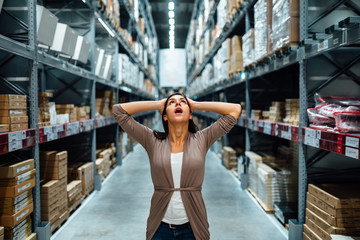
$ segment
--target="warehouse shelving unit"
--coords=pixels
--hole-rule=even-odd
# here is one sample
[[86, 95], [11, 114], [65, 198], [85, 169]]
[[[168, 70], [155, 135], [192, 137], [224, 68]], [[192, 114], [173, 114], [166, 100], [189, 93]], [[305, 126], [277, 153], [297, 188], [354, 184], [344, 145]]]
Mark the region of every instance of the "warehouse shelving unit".
[[[358, 175], [360, 167], [356, 160], [360, 160], [360, 135], [311, 129], [308, 124], [307, 109], [314, 104], [314, 94], [358, 97], [360, 93], [359, 68], [360, 58], [360, 6], [353, 1], [329, 1], [325, 2], [312, 0], [300, 1], [299, 35], [300, 39], [299, 47], [288, 47], [247, 68], [243, 71], [231, 77], [191, 94], [191, 98], [202, 100], [214, 100], [214, 96], [220, 93], [227, 98], [237, 102], [246, 101], [247, 116], [238, 118], [237, 126], [245, 129], [245, 136], [237, 136], [237, 138], [245, 138], [245, 150], [249, 151], [256, 147], [256, 142], [261, 138], [266, 138], [270, 144], [280, 139], [298, 143], [299, 150], [298, 167], [298, 218], [289, 220], [289, 240], [302, 239], [303, 225], [305, 221], [305, 215], [307, 184], [318, 181], [339, 182], [351, 179], [359, 180]], [[202, 62], [196, 68], [192, 65], [187, 65], [189, 85], [201, 74], [205, 67], [212, 59], [226, 38], [234, 32], [239, 33], [239, 28], [243, 28], [240, 34], [248, 31], [252, 25], [250, 13], [256, 1], [249, 0], [241, 3], [240, 7], [225, 27]], [[251, 109], [264, 108], [264, 104], [259, 103], [259, 96], [263, 96], [261, 102], [279, 100], [287, 98], [299, 98], [300, 106], [300, 117], [298, 126], [277, 122], [251, 119]], [[211, 123], [218, 119], [221, 115], [197, 111], [196, 115]], [[282, 91], [279, 82], [289, 89], [290, 93]], [[245, 171], [240, 180], [248, 179]], [[289, 78], [289, 82], [280, 81], [279, 78]], [[187, 40], [187, 49], [194, 43]], [[209, 23], [203, 28], [208, 29]], [[272, 136], [268, 140], [267, 135]]]
[[[0, 155], [9, 156], [15, 155], [19, 156], [24, 155], [35, 160], [36, 182], [34, 193], [33, 225], [39, 239], [50, 239], [50, 223], [41, 221], [40, 200], [40, 172], [39, 153], [41, 148], [46, 145], [60, 145], [65, 141], [74, 141], [75, 146], [77, 137], [87, 142], [81, 143], [89, 148], [83, 151], [90, 154], [90, 160], [95, 163], [96, 157], [96, 143], [102, 140], [101, 136], [97, 136], [97, 131], [109, 128], [111, 133], [111, 138], [116, 144], [117, 165], [121, 165], [121, 157], [119, 153], [119, 138], [120, 130], [113, 117], [95, 118], [95, 100], [97, 91], [112, 90], [116, 95], [116, 102], [124, 95], [126, 99], [143, 100], [154, 100], [162, 90], [158, 85], [158, 71], [155, 75], [156, 79], [149, 73], [124, 37], [110, 20], [108, 15], [101, 11], [100, 3], [94, 0], [76, 1], [67, 2], [67, 4], [48, 1], [40, 1], [46, 7], [57, 16], [64, 12], [64, 16], [58, 16], [61, 20], [67, 22], [82, 35], [88, 35], [91, 45], [89, 60], [86, 64], [81, 64], [60, 56], [38, 46], [36, 28], [36, 5], [39, 1], [5, 1], [1, 13], [11, 17], [13, 22], [7, 22], [10, 28], [14, 25], [20, 24], [25, 33], [9, 32], [7, 27], [0, 35], [0, 65], [3, 69], [0, 74], [0, 81], [3, 86], [2, 94], [27, 94], [28, 100], [29, 129], [20, 131], [0, 133]], [[95, 74], [95, 47], [96, 41], [110, 42], [109, 46], [113, 47], [112, 52], [116, 57], [119, 52], [126, 53], [157, 89], [154, 95], [124, 83], [119, 85], [117, 72], [109, 80]], [[53, 89], [56, 102], [84, 105], [90, 105], [92, 119], [42, 127], [38, 126], [38, 92], [44, 92]], [[148, 0], [143, 0], [142, 4], [141, 13], [145, 20], [147, 34], [157, 41], [157, 37], [149, 8]], [[145, 38], [134, 19], [133, 12], [127, 1], [123, 0], [119, 7], [125, 7], [133, 23], [129, 25], [129, 30], [137, 32], [137, 39], [145, 45]], [[114, 34], [114, 38], [110, 38], [105, 30], [95, 24], [100, 18]], [[154, 111], [133, 116], [141, 122], [147, 118], [152, 117]], [[156, 64], [159, 50], [155, 48], [149, 57], [152, 64]], [[101, 189], [101, 179], [94, 170], [96, 191]], [[11, 72], [16, 74], [6, 75]], [[157, 72], [158, 66], [155, 66]]]

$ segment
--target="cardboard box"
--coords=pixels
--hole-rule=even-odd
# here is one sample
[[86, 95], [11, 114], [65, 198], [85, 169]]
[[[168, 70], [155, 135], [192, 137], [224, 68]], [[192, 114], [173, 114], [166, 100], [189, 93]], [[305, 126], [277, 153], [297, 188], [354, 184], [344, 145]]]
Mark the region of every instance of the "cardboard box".
[[14, 186], [26, 181], [29, 180], [35, 176], [36, 171], [37, 170], [33, 169], [20, 175], [14, 178], [0, 178], [0, 186], [3, 187]]
[[25, 199], [31, 198], [32, 196], [32, 191], [30, 190], [28, 191], [23, 193], [18, 196], [14, 197], [4, 198], [0, 198], [0, 207], [1, 205], [4, 209], [5, 208], [11, 207], [19, 203]]
[[15, 186], [5, 187], [0, 187], [0, 197], [5, 198], [14, 197], [18, 196], [23, 193], [31, 189], [35, 186], [35, 179], [33, 176], [33, 178], [20, 184]]
[[14, 161], [6, 163], [0, 163], [0, 176], [3, 178], [13, 178], [22, 174], [34, 168], [34, 159], [27, 159], [29, 160], [21, 161]]
[[26, 109], [22, 110], [16, 110], [10, 109], [12, 110], [6, 109], [0, 109], [0, 116], [4, 117], [19, 116], [26, 116], [27, 113]]
[[304, 224], [304, 233], [312, 240], [323, 240], [322, 238], [318, 236], [315, 232], [308, 227], [307, 224]]
[[72, 57], [74, 54], [77, 38], [78, 35], [72, 28], [65, 24], [57, 22], [56, 28], [53, 42], [51, 48], [51, 50], [65, 54], [68, 56]]
[[9, 132], [10, 130], [10, 125], [8, 124], [0, 124], [0, 132]]
[[28, 123], [18, 123], [14, 124], [11, 124], [10, 127], [10, 131], [17, 131], [24, 130], [28, 129]]
[[0, 123], [4, 124], [17, 123], [28, 123], [28, 116], [15, 116], [9, 117], [11, 116], [3, 117], [0, 116]]
[[33, 233], [24, 240], [36, 240], [37, 238], [37, 234], [35, 233]]
[[5, 238], [6, 239], [22, 239], [28, 237], [32, 232], [32, 220], [30, 216], [27, 217], [14, 227], [5, 227], [5, 232], [4, 230]]
[[89, 42], [85, 40], [86, 39], [82, 36], [78, 36], [76, 43], [75, 51], [73, 57], [74, 60], [81, 62], [86, 64], [87, 62], [90, 51], [90, 46], [91, 46]]
[[303, 240], [313, 240], [311, 239], [310, 238], [304, 231], [303, 234]]
[[27, 108], [27, 103], [25, 102], [16, 102], [12, 101], [10, 102], [0, 102], [0, 108], [4, 110], [26, 110]]
[[308, 191], [307, 196], [307, 201], [308, 201], [314, 205], [321, 209], [330, 215], [331, 215], [337, 218], [343, 218], [360, 217], [360, 209], [358, 208], [347, 208], [337, 209], [333, 208], [325, 202], [314, 196], [310, 193]]
[[54, 38], [57, 22], [58, 24], [58, 18], [47, 9], [43, 6], [37, 5], [36, 7], [37, 19], [36, 17], [37, 23], [37, 40], [39, 43], [44, 45], [48, 47], [52, 45]]
[[20, 211], [13, 215], [4, 215], [0, 216], [0, 225], [2, 225], [6, 227], [13, 227], [17, 224], [23, 220], [33, 212], [33, 203], [32, 203]]
[[354, 227], [360, 227], [360, 215], [359, 217], [355, 217], [343, 218], [335, 217], [329, 214], [316, 206], [308, 201], [307, 202], [307, 209], [308, 209], [319, 217], [327, 223], [332, 226], [339, 227], [339, 228]]
[[27, 98], [27, 96], [25, 95], [20, 95], [4, 94], [0, 94], [0, 102], [14, 103], [21, 102], [26, 102]]
[[324, 201], [329, 205], [334, 208], [360, 208], [360, 191], [357, 191], [359, 185], [343, 184], [318, 184], [320, 185], [308, 184], [308, 191], [313, 195]]
[[18, 203], [14, 205], [10, 206], [1, 206], [0, 209], [0, 215], [11, 215], [15, 214], [20, 211], [26, 207], [31, 203], [33, 202], [33, 198], [31, 194], [29, 197], [24, 199]]

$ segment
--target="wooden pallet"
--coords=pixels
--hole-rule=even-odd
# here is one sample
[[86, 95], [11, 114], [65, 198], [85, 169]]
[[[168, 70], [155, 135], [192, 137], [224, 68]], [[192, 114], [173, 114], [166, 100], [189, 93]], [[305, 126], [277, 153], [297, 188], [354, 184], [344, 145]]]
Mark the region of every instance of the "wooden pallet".
[[238, 173], [235, 168], [232, 168], [231, 171], [234, 175], [237, 179], [239, 177]]
[[67, 220], [69, 216], [69, 212], [67, 209], [66, 211], [62, 213], [58, 219], [58, 220], [55, 221], [54, 224], [53, 223], [50, 227], [50, 229], [53, 236], [53, 233], [59, 229]]
[[71, 214], [75, 211], [80, 207], [83, 200], [83, 197], [80, 198], [80, 199], [76, 201], [73, 205], [69, 207], [69, 213]]
[[248, 188], [248, 190], [253, 196], [264, 210], [267, 213], [274, 213], [274, 209], [270, 208], [267, 208], [265, 204], [259, 199], [261, 198], [258, 198], [256, 194], [248, 187], [247, 190]]

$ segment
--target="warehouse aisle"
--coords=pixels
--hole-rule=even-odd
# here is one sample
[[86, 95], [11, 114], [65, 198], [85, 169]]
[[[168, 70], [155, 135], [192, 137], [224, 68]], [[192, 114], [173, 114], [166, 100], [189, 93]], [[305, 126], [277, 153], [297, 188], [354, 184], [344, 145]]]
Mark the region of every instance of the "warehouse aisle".
[[[56, 232], [52, 239], [56, 240], [75, 239], [87, 240], [96, 239], [136, 240], [145, 239], [146, 224], [153, 188], [150, 176], [148, 158], [144, 149], [138, 144], [132, 153], [125, 158], [123, 166], [116, 168], [103, 183], [101, 191], [93, 194], [83, 203], [81, 207], [65, 224], [61, 229]], [[213, 152], [209, 152], [207, 158], [205, 179], [203, 187], [203, 195], [207, 209], [211, 235], [212, 240], [236, 240], [240, 239], [253, 240], [278, 240], [287, 239], [285, 231], [276, 220], [266, 214], [246, 191], [240, 190], [238, 181], [221, 165], [219, 160]]]

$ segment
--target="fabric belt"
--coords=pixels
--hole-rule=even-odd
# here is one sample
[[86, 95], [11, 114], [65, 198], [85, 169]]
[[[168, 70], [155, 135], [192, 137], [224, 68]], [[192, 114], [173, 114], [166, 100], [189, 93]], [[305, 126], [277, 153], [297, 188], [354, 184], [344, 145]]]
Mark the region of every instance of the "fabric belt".
[[190, 227], [190, 222], [185, 223], [180, 225], [170, 224], [166, 223], [162, 221], [161, 224], [163, 226], [167, 227], [167, 228], [175, 230], [176, 229], [180, 229]]
[[200, 191], [203, 189], [200, 187], [194, 187], [178, 188], [173, 188], [159, 187], [155, 187], [155, 191], [165, 192], [180, 191]]

